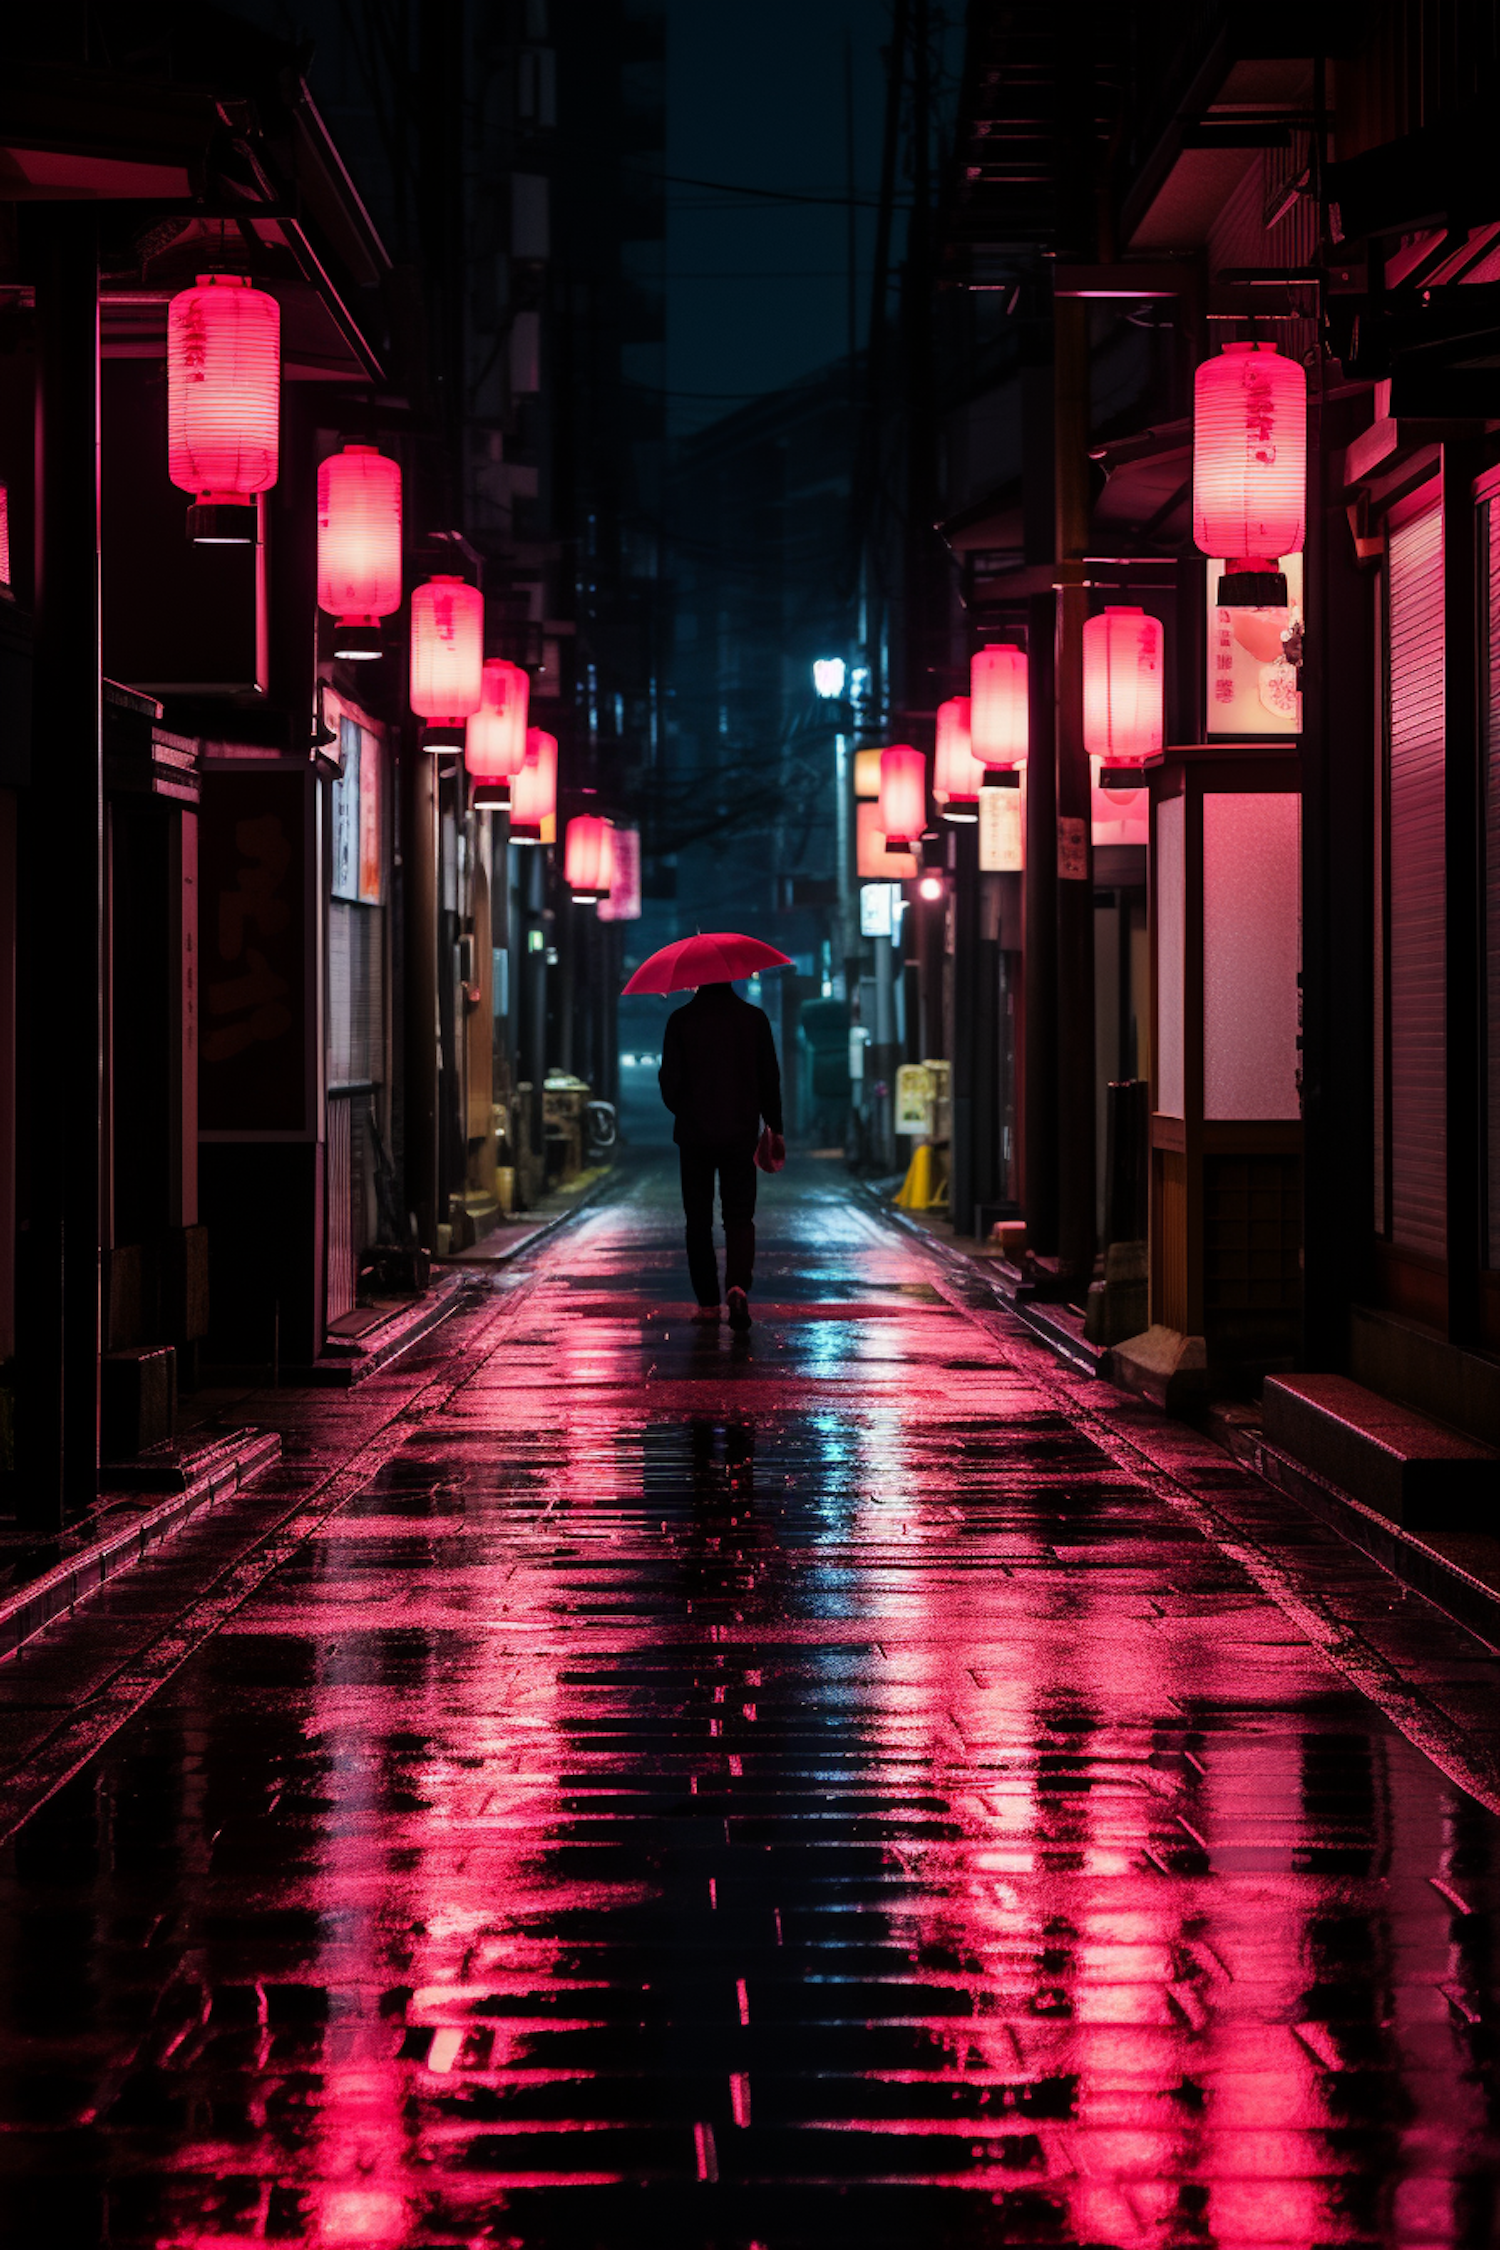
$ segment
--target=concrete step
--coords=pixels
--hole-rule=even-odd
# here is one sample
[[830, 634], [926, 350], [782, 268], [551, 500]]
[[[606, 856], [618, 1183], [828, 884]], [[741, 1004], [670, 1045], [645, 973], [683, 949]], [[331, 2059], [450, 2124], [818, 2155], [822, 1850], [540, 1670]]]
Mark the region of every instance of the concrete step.
[[281, 1457], [280, 1433], [248, 1426], [197, 1448], [177, 1448], [179, 1459], [196, 1461], [196, 1476], [152, 1507], [131, 1507], [102, 1494], [98, 1528], [49, 1568], [41, 1569], [0, 1599], [0, 1659], [12, 1655], [44, 1628], [181, 1529], [201, 1509], [237, 1491]]
[[283, 1368], [282, 1383], [350, 1387], [382, 1369], [451, 1314], [461, 1300], [466, 1286], [464, 1278], [451, 1273], [435, 1272], [428, 1289], [421, 1297], [382, 1308], [371, 1308], [377, 1317], [354, 1334], [355, 1316], [327, 1336], [323, 1355], [308, 1368]]
[[1338, 1374], [1295, 1374], [1266, 1378], [1261, 1407], [1265, 1442], [1397, 1524], [1431, 1530], [1488, 1529], [1500, 1525], [1500, 1454]]

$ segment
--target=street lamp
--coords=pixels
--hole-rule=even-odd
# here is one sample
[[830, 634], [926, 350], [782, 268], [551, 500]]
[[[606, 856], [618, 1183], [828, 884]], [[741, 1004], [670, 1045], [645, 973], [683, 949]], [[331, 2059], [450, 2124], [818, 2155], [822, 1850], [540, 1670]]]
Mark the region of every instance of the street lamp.
[[815, 659], [812, 669], [815, 689], [819, 698], [826, 700], [837, 700], [844, 695], [846, 676], [846, 665], [841, 657]]

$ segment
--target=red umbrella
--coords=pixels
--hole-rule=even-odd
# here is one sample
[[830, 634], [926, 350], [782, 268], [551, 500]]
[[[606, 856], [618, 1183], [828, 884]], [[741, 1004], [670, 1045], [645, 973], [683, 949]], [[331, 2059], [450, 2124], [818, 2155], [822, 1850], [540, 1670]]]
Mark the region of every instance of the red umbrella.
[[624, 995], [647, 993], [663, 994], [712, 983], [732, 982], [767, 968], [791, 965], [790, 957], [759, 940], [732, 933], [700, 933], [662, 948], [641, 964], [623, 989]]

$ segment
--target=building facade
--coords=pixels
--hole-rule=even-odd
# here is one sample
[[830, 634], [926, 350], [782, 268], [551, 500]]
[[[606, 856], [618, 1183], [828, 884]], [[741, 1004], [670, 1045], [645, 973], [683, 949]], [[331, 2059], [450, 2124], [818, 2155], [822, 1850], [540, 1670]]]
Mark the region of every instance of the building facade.
[[[961, 830], [929, 848], [946, 861], [945, 930], [907, 951], [947, 944], [949, 996], [941, 1049], [933, 1013], [921, 1046], [951, 1059], [951, 1217], [961, 1233], [1010, 1217], [1021, 1286], [1082, 1308], [1121, 1378], [1185, 1405], [1292, 1368], [1344, 1373], [1368, 1393], [1490, 1442], [1500, 1429], [1500, 940], [1494, 497], [1500, 468], [1500, 205], [1478, 155], [1500, 58], [1490, 11], [1393, 4], [1311, 9], [1295, 19], [1297, 42], [1218, 7], [1069, 13], [976, 7], [937, 257], [939, 526], [920, 567], [951, 572], [957, 647], [930, 659], [940, 694], [964, 693], [973, 653], [1009, 641], [1028, 656], [1031, 748], [1024, 781], [1024, 872], [986, 870]], [[1305, 522], [1257, 608], [1193, 534], [1202, 369], [1237, 345], [1273, 346], [1306, 398]], [[1089, 753], [1084, 682], [1084, 628], [1110, 607], [1158, 621], [1164, 650], [1164, 741], [1143, 771], [1121, 775]], [[914, 740], [932, 699], [910, 689], [888, 730]]]
[[[600, 491], [575, 408], [609, 368], [626, 413], [639, 319], [621, 295], [626, 225], [608, 274], [578, 278], [596, 247], [567, 198], [579, 155], [632, 181], [660, 157], [660, 22], [625, 1], [594, 6], [565, 41], [544, 0], [488, 6], [321, 12], [316, 51], [287, 43], [274, 9], [111, 9], [10, 29], [0, 121], [0, 488], [0, 1342], [11, 1482], [21, 1518], [43, 1531], [88, 1510], [110, 1465], [172, 1438], [175, 1389], [217, 1374], [307, 1371], [381, 1307], [423, 1287], [430, 1258], [463, 1250], [607, 1141], [612, 1057], [621, 932], [568, 891], [559, 840], [577, 810], [624, 811], [626, 740], [649, 741], [649, 666], [598, 639], [630, 570], [650, 433], [637, 446], [635, 486]], [[482, 602], [482, 652], [525, 672], [532, 727], [557, 741], [558, 799], [530, 839], [478, 804], [461, 742], [434, 756], [410, 692], [410, 595], [432, 577], [461, 580]], [[173, 322], [204, 276], [274, 308], [272, 471], [202, 508], [179, 477]], [[399, 469], [403, 516], [394, 595], [352, 638], [320, 598], [320, 471], [353, 444]], [[631, 81], [630, 125], [602, 150], [594, 127]]]

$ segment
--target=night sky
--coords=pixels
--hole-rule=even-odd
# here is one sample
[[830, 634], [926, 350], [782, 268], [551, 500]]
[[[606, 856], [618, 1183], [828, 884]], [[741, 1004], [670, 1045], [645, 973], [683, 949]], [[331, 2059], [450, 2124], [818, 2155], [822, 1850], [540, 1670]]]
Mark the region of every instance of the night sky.
[[[753, 8], [667, 0], [668, 28], [668, 381], [671, 430], [678, 434], [732, 411], [743, 393], [777, 388], [846, 351], [845, 38], [853, 40], [856, 192], [873, 207], [858, 210], [858, 336], [866, 334], [884, 103], [883, 47], [889, 35], [890, 0], [762, 0]], [[829, 205], [738, 197], [674, 183], [695, 178], [840, 200]], [[952, 0], [945, 52], [956, 72], [962, 7]]]

